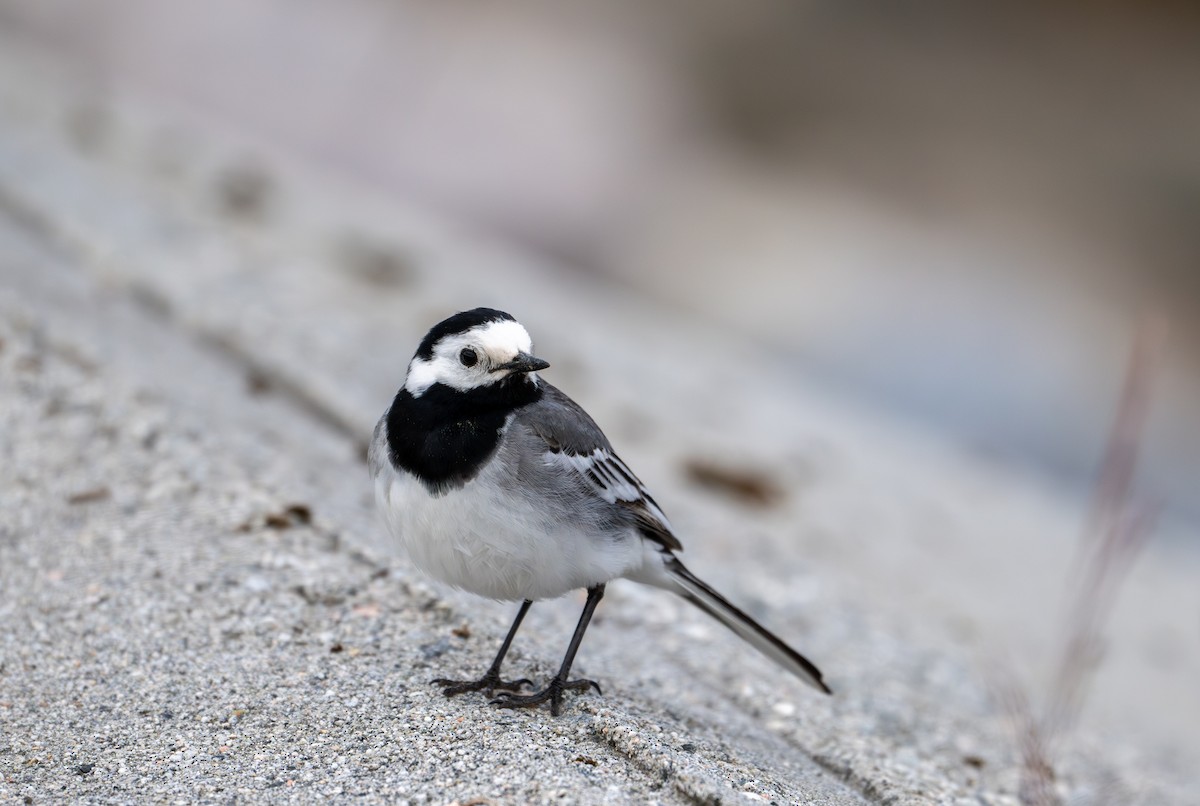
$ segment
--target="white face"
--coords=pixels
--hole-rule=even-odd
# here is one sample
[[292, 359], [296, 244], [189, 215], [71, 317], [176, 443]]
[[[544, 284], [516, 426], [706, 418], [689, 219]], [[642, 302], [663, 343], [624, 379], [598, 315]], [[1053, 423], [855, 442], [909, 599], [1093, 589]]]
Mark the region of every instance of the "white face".
[[[414, 358], [409, 366], [404, 386], [412, 395], [419, 396], [435, 382], [461, 391], [465, 391], [495, 383], [512, 373], [508, 370], [495, 371], [495, 367], [513, 361], [521, 352], [530, 353], [532, 349], [531, 338], [522, 325], [512, 320], [500, 320], [478, 326], [463, 333], [446, 336], [434, 345], [432, 359]], [[475, 356], [475, 363], [469, 367], [462, 359], [463, 350], [472, 350]], [[536, 372], [527, 372], [532, 382], [537, 383]]]

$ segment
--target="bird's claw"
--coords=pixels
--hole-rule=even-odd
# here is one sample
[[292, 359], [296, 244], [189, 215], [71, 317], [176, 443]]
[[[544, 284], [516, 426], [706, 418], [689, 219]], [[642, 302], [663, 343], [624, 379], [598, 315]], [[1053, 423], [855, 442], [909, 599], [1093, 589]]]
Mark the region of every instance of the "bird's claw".
[[497, 674], [490, 672], [479, 679], [472, 681], [464, 681], [442, 678], [432, 680], [431, 684], [444, 687], [442, 692], [444, 696], [449, 697], [468, 692], [482, 691], [491, 698], [496, 692], [507, 693], [518, 692], [522, 687], [534, 685], [531, 680], [524, 678], [512, 681], [502, 680]]
[[501, 708], [512, 708], [535, 707], [547, 701], [551, 702], [551, 712], [553, 716], [558, 716], [561, 710], [562, 693], [567, 690], [585, 691], [590, 688], [594, 688], [598, 694], [602, 696], [601, 688], [595, 681], [584, 679], [565, 681], [554, 678], [546, 688], [541, 691], [526, 695], [519, 694], [514, 692], [501, 692], [489, 703]]

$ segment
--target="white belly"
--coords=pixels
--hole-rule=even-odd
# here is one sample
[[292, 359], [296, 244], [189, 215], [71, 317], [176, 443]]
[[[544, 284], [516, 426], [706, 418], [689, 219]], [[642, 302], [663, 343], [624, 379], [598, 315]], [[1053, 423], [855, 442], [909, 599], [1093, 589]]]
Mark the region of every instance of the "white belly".
[[491, 482], [489, 467], [464, 487], [435, 498], [413, 476], [395, 471], [386, 462], [375, 479], [376, 499], [389, 528], [419, 568], [437, 580], [482, 596], [500, 600], [533, 600], [556, 597], [574, 589], [589, 587], [640, 570], [645, 558], [642, 538], [632, 531], [624, 535], [591, 534]]

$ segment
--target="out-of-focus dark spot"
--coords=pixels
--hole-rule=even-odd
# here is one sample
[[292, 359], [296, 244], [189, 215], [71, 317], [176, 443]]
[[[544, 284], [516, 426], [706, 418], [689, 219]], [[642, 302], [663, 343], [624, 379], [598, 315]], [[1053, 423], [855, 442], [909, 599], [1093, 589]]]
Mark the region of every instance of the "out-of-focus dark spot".
[[217, 201], [223, 211], [232, 217], [249, 220], [262, 221], [269, 211], [274, 193], [274, 185], [271, 176], [261, 167], [249, 162], [241, 162], [228, 167], [218, 175], [216, 182]]
[[111, 490], [107, 487], [102, 486], [72, 494], [67, 497], [67, 503], [74, 505], [79, 505], [98, 502], [108, 499], [111, 494]]
[[311, 509], [305, 504], [292, 504], [280, 512], [266, 514], [264, 518], [264, 525], [270, 528], [283, 530], [301, 525], [310, 525], [312, 518]]
[[271, 378], [265, 373], [260, 370], [251, 368], [246, 374], [246, 386], [248, 393], [254, 396], [258, 396], [266, 394], [271, 391], [273, 384]]
[[452, 635], [462, 639], [469, 639], [472, 633], [469, 624], [465, 623], [451, 630]]
[[965, 755], [962, 760], [965, 764], [974, 768], [979, 769], [983, 768], [985, 765], [985, 760], [977, 755]]
[[287, 514], [300, 524], [307, 525], [311, 523], [312, 517], [311, 509], [307, 505], [301, 504], [292, 504], [286, 510]]
[[264, 519], [264, 524], [268, 527], [274, 529], [281, 530], [290, 528], [293, 524], [292, 520], [282, 513], [268, 513]]
[[737, 468], [724, 465], [706, 459], [693, 458], [685, 460], [683, 468], [688, 481], [706, 489], [721, 493], [746, 505], [760, 507], [770, 507], [781, 503], [785, 496], [783, 489], [766, 473], [748, 468]]
[[409, 286], [416, 279], [417, 273], [414, 261], [410, 255], [397, 246], [380, 241], [361, 233], [348, 233], [338, 244], [336, 250], [338, 262], [353, 276], [366, 284], [383, 288], [397, 288]]
[[280, 530], [309, 525], [312, 520], [311, 508], [304, 504], [292, 504], [277, 512], [271, 512], [254, 516], [235, 527], [235, 531], [241, 533], [247, 533], [262, 527]]
[[335, 654], [342, 653], [346, 648], [339, 642], [333, 644], [330, 648], [330, 653]]

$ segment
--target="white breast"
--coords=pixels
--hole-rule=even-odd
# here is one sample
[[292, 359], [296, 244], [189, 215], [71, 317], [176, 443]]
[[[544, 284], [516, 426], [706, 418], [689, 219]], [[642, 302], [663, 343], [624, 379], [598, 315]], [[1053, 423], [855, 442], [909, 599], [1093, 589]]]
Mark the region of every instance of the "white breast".
[[589, 587], [640, 570], [645, 558], [641, 537], [632, 531], [622, 535], [600, 534], [566, 518], [552, 506], [540, 506], [530, 495], [513, 491], [512, 479], [504, 479], [506, 462], [492, 461], [471, 483], [435, 498], [414, 476], [394, 470], [388, 461], [374, 467], [376, 499], [389, 528], [418, 567], [432, 577], [472, 593], [499, 600], [533, 600], [556, 597], [574, 589]]

